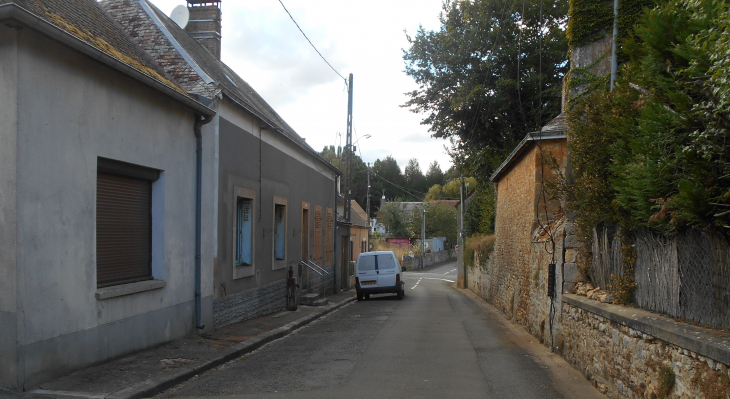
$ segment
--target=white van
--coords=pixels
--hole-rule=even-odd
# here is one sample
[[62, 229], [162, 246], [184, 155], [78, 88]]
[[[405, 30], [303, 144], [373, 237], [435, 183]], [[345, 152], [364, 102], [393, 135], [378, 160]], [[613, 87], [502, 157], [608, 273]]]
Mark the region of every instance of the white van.
[[396, 256], [392, 251], [376, 251], [372, 252], [361, 253], [358, 258], [355, 269], [357, 300], [368, 299], [371, 294], [388, 293], [393, 293], [397, 294], [398, 299], [403, 299], [405, 292], [404, 283], [401, 277], [406, 268], [401, 268]]

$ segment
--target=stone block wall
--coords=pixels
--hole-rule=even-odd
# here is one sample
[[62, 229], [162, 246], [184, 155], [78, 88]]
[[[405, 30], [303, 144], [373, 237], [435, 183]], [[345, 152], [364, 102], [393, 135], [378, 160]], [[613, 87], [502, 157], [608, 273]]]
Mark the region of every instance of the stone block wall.
[[[564, 139], [542, 141], [539, 148], [536, 144], [528, 144], [529, 148], [496, 183], [497, 192], [495, 228], [495, 246], [489, 262], [482, 267], [480, 272], [486, 276], [469, 275], [469, 281], [476, 277], [474, 288], [481, 292], [481, 296], [531, 331], [541, 330], [539, 336], [543, 335], [545, 320], [545, 303], [550, 304], [544, 294], [531, 295], [531, 291], [542, 292], [546, 291], [547, 264], [552, 260], [545, 257], [545, 242], [549, 236], [540, 234], [540, 226], [552, 221], [552, 236], [560, 242], [556, 248], [556, 261], [562, 269], [564, 231], [557, 232], [558, 224], [556, 220], [562, 218], [563, 210], [561, 201], [551, 200], [544, 202], [549, 195], [542, 195], [542, 179], [555, 181], [558, 175], [549, 166], [554, 159], [561, 168], [565, 167], [567, 149]], [[551, 158], [542, 165], [541, 154]]]
[[219, 298], [214, 302], [214, 321], [215, 327], [220, 327], [236, 323], [265, 315], [283, 311], [286, 306], [286, 280], [283, 279], [270, 284], [243, 292]]
[[[432, 252], [424, 254], [424, 264], [427, 266], [447, 261], [455, 258], [453, 251], [447, 250], [442, 251]], [[407, 271], [417, 270], [421, 268], [421, 261], [420, 256], [415, 256], [412, 258], [409, 256], [404, 256], [401, 260], [401, 266], [406, 267]]]
[[730, 375], [728, 365], [693, 351], [665, 341], [637, 329], [569, 303], [562, 303], [562, 332], [558, 347], [562, 356], [589, 379], [602, 392], [611, 398], [730, 398]]

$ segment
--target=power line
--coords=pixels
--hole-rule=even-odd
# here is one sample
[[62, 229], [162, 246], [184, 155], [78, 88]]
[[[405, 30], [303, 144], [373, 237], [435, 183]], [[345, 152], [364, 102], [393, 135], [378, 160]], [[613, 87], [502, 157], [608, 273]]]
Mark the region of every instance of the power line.
[[347, 86], [347, 80], [330, 64], [313, 44], [311, 41], [303, 31], [281, 0], [279, 2], [305, 38], [316, 52], [335, 73], [344, 80]]

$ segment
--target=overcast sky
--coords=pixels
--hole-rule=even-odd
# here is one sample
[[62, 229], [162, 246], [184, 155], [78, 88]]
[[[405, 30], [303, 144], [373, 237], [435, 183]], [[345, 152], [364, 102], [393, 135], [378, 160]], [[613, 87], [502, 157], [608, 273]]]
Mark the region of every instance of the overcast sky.
[[[417, 158], [424, 174], [432, 160], [437, 160], [444, 172], [451, 164], [443, 148], [447, 141], [431, 138], [427, 126], [419, 124], [422, 116], [400, 107], [407, 99], [403, 93], [417, 89], [416, 84], [403, 71], [402, 49], [409, 47], [404, 30], [413, 36], [420, 25], [429, 30], [438, 29], [442, 0], [380, 0], [358, 1], [324, 0], [283, 0], [284, 4], [315, 46], [343, 77], [354, 74], [353, 141], [368, 134], [373, 137], [360, 140], [356, 145], [364, 161], [372, 163], [391, 154], [403, 169], [410, 158]], [[277, 0], [222, 0], [222, 60], [258, 91], [290, 125], [318, 152], [326, 145], [345, 145], [347, 94], [344, 81], [325, 64], [303, 37]], [[151, 0], [157, 7], [168, 14], [176, 5], [185, 4], [184, 0]]]

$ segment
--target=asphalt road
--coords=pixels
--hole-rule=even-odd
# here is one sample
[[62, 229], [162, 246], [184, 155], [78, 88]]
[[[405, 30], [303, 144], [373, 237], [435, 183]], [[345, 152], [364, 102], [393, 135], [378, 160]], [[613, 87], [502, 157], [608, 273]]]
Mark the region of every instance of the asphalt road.
[[579, 398], [601, 397], [591, 385], [562, 360], [486, 305], [455, 289], [456, 265], [451, 263], [422, 272], [405, 272], [406, 296], [402, 301], [391, 295], [375, 295], [369, 300], [353, 303], [310, 325], [255, 352], [211, 371], [158, 395], [162, 398], [196, 397], [267, 398], [434, 398], [447, 397], [470, 398]]

